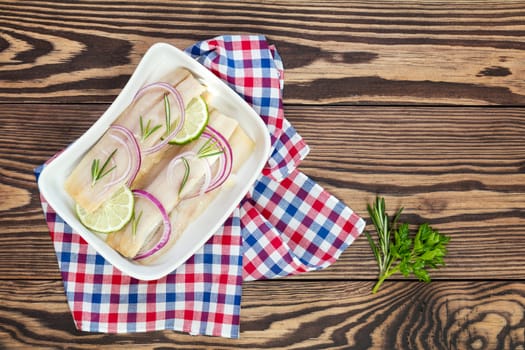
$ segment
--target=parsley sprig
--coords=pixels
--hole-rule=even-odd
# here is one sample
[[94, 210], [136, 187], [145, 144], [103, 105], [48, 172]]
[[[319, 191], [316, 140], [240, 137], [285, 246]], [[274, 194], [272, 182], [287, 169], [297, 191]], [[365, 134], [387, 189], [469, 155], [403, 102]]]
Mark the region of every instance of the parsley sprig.
[[431, 279], [427, 269], [432, 268], [438, 268], [445, 265], [444, 258], [447, 253], [446, 246], [451, 238], [441, 234], [426, 223], [419, 226], [417, 233], [411, 239], [409, 225], [405, 223], [397, 224], [403, 208], [398, 209], [391, 220], [386, 212], [385, 199], [377, 197], [373, 206], [368, 205], [368, 211], [378, 236], [377, 243], [367, 231], [365, 233], [378, 264], [379, 272], [377, 281], [371, 292], [376, 293], [386, 279], [397, 273], [401, 273], [406, 277], [413, 275], [423, 282], [430, 282]]

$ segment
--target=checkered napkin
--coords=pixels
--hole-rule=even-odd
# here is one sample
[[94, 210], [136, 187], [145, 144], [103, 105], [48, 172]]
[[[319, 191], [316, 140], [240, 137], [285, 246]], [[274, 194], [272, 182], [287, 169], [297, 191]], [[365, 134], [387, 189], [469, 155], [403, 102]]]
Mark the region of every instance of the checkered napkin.
[[[42, 206], [56, 253], [68, 302], [77, 328], [84, 331], [103, 332], [133, 332], [169, 329], [190, 333], [237, 338], [239, 333], [241, 293], [243, 280], [269, 279], [324, 268], [334, 262], [363, 230], [365, 222], [350, 209], [297, 169], [298, 164], [308, 154], [308, 146], [283, 115], [282, 101], [283, 75], [282, 61], [274, 47], [269, 45], [264, 37], [252, 35], [222, 36], [193, 45], [185, 51], [226, 82], [250, 104], [267, 124], [272, 143], [272, 154], [263, 172], [247, 195], [220, 229], [200, 250], [183, 265], [165, 277], [154, 281], [140, 281], [125, 275], [108, 263], [61, 219], [41, 196]], [[44, 165], [35, 170], [37, 177]]]

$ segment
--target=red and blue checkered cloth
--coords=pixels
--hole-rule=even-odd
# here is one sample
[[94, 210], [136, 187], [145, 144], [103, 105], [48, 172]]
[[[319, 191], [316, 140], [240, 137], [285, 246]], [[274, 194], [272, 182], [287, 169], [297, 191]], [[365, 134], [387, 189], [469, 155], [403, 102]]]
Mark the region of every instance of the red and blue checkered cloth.
[[[268, 44], [264, 36], [250, 35], [218, 37], [197, 43], [185, 51], [226, 82], [250, 104], [267, 124], [271, 138], [273, 150], [266, 167], [250, 191], [217, 233], [187, 262], [164, 278], [153, 281], [141, 281], [125, 275], [108, 263], [61, 219], [42, 197], [42, 204], [56, 253], [69, 305], [77, 328], [84, 331], [101, 332], [135, 332], [168, 329], [191, 333], [235, 338], [239, 337], [240, 310], [243, 281], [274, 278], [323, 268], [333, 263], [364, 229], [364, 221], [349, 208], [296, 168], [310, 150], [301, 137], [284, 117], [282, 104], [283, 72], [282, 61], [274, 47]], [[38, 177], [42, 167], [35, 171]]]

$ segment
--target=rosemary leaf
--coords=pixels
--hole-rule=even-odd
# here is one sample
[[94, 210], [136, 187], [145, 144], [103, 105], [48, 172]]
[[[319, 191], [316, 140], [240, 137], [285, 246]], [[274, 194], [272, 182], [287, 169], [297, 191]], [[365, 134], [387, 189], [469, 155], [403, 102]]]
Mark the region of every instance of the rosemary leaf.
[[94, 159], [92, 163], [91, 168], [92, 185], [93, 187], [96, 183], [98, 181], [113, 171], [116, 167], [116, 165], [111, 168], [106, 170], [111, 160], [114, 156], [117, 150], [116, 148], [107, 158], [101, 168], [100, 165], [100, 160], [98, 159]]
[[165, 94], [164, 97], [164, 107], [165, 111], [166, 129], [166, 136], [168, 136], [171, 130], [171, 113], [170, 104], [168, 96], [168, 94]]
[[147, 123], [145, 127], [144, 125], [142, 116], [139, 117], [140, 122], [141, 138], [142, 142], [143, 142], [156, 131], [162, 127], [160, 124], [155, 126], [156, 127], [151, 128], [151, 118]]
[[217, 142], [214, 138], [210, 138], [202, 145], [197, 153], [199, 158], [203, 158], [221, 154], [224, 152], [217, 143]]
[[135, 212], [133, 212], [131, 220], [132, 228], [132, 236], [135, 237], [137, 232], [137, 229], [139, 222], [141, 219], [143, 213], [142, 209], [137, 217], [135, 216]]
[[190, 171], [190, 167], [189, 163], [185, 157], [181, 158], [185, 168], [185, 170], [178, 193], [180, 195], [188, 180]]

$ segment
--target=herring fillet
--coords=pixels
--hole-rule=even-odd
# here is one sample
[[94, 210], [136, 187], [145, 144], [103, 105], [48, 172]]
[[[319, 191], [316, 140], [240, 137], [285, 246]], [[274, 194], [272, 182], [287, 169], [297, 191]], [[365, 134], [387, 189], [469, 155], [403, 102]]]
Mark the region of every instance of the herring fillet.
[[[176, 86], [177, 89], [181, 94], [186, 108], [193, 98], [200, 96], [205, 91], [205, 87], [196, 79], [191, 75], [187, 77]], [[165, 153], [171, 148], [177, 150], [181, 150], [180, 146], [172, 145], [174, 146], [167, 146], [156, 152], [143, 157], [141, 167], [134, 181], [134, 182], [140, 183], [142, 178], [148, 174], [153, 166], [163, 158]], [[163, 110], [164, 106], [161, 104], [156, 104], [162, 108], [162, 118], [164, 118]], [[157, 131], [158, 134], [158, 138], [162, 137], [163, 131]], [[140, 134], [140, 125], [139, 130], [135, 131]], [[138, 185], [132, 184], [136, 189]], [[163, 123], [163, 120], [159, 121]]]
[[[173, 186], [168, 183], [168, 176], [171, 175], [169, 167], [171, 161], [174, 156], [187, 150], [192, 150], [197, 152], [202, 142], [193, 142], [182, 148], [178, 147], [167, 151], [165, 155], [151, 170], [149, 174], [141, 179], [140, 188], [150, 193], [158, 199], [164, 207], [167, 213], [170, 213], [178, 204], [181, 200], [182, 195], [178, 193], [179, 186]], [[121, 230], [108, 235], [106, 242], [125, 257], [132, 258], [138, 253], [148, 239], [156, 230], [162, 222], [157, 210], [153, 208], [143, 213], [141, 220], [146, 229], [133, 232], [131, 224], [128, 224]], [[217, 111], [211, 111], [209, 118], [209, 124], [226, 138], [229, 139], [238, 126], [238, 122], [234, 119], [228, 117]], [[202, 178], [205, 170], [197, 168], [196, 174], [192, 175], [188, 180], [184, 187], [185, 191], [189, 192], [198, 190], [202, 184]], [[190, 167], [194, 169], [199, 166], [199, 160], [192, 160]], [[178, 174], [179, 178], [173, 181], [181, 182], [183, 172], [179, 170]], [[213, 165], [218, 156], [214, 156], [207, 160]], [[152, 209], [155, 213], [151, 213]]]
[[[110, 174], [100, 183], [93, 186], [91, 179], [91, 167], [94, 160], [98, 159], [102, 162], [108, 157], [103, 154], [120, 147], [115, 142], [106, 132], [84, 156], [66, 180], [64, 185], [65, 189], [78, 205], [89, 211], [94, 211], [105, 201], [111, 197], [127, 180], [123, 180], [108, 186], [103, 186], [104, 181], [106, 185], [114, 174]], [[161, 121], [164, 125], [164, 107], [162, 103], [162, 97], [157, 95], [153, 97], [140, 99], [135, 103], [130, 104], [121, 114], [113, 124], [125, 126], [133, 132], [142, 149], [150, 147], [160, 138], [165, 129], [161, 128], [145, 140], [141, 140], [139, 116], [147, 112], [151, 116], [152, 124]], [[165, 78], [165, 82], [175, 85], [181, 94], [186, 107], [194, 97], [201, 95], [206, 89], [185, 69], [177, 69]], [[143, 156], [143, 162], [138, 177], [142, 176], [162, 155], [162, 150], [147, 156]], [[116, 151], [115, 161], [112, 165], [118, 165], [123, 153]], [[172, 121], [178, 120], [178, 114], [173, 116]]]
[[184, 232], [191, 222], [195, 220], [207, 209], [209, 205], [218, 195], [223, 189], [229, 186], [233, 186], [237, 179], [236, 175], [240, 168], [250, 156], [255, 147], [255, 143], [245, 132], [240, 125], [235, 130], [229, 140], [233, 153], [234, 160], [231, 174], [228, 181], [215, 190], [198, 197], [182, 200], [174, 209], [170, 214], [170, 219], [172, 231], [168, 243], [156, 253], [151, 256], [137, 261], [143, 264], [151, 264], [171, 248]]

